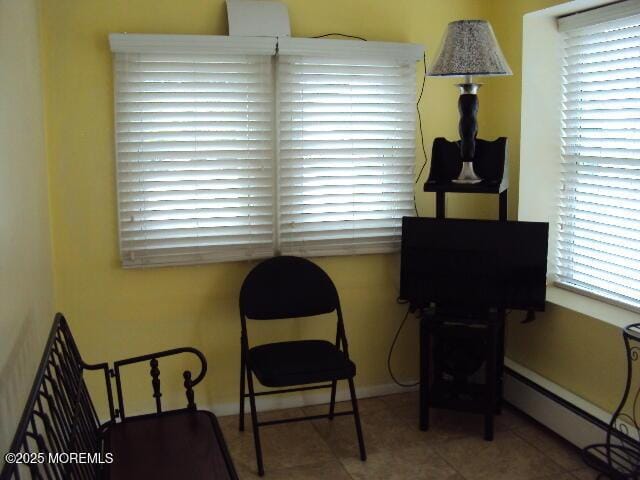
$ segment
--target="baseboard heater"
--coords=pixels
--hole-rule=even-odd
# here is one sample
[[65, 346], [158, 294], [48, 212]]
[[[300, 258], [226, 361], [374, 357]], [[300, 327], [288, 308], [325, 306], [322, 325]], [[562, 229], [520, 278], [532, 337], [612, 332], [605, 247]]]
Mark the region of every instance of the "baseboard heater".
[[[505, 357], [504, 394], [504, 401], [521, 411], [560, 436], [575, 446], [581, 449], [589, 445], [604, 443], [611, 414], [590, 403]], [[624, 441], [627, 445], [634, 444], [636, 450], [640, 450], [640, 442], [638, 442], [638, 430], [630, 425], [626, 425], [631, 436], [624, 436]], [[623, 434], [615, 431], [614, 436], [622, 438]]]
[[604, 442], [607, 428], [607, 423], [555, 393], [543, 387], [534, 381], [509, 367], [505, 367], [504, 388], [504, 397], [505, 401], [556, 433], [577, 447], [582, 448], [591, 444]]

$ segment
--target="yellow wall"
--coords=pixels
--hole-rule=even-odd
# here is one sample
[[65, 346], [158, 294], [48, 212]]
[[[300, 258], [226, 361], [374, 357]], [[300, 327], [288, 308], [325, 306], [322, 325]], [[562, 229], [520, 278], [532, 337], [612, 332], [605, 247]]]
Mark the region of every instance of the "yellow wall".
[[[529, 324], [519, 324], [520, 314], [514, 313], [508, 324], [507, 347], [507, 356], [524, 366], [607, 411], [613, 411], [621, 397], [626, 369], [623, 343], [620, 330], [612, 325], [558, 306], [549, 305], [546, 313], [538, 316], [537, 321]], [[506, 136], [510, 139], [510, 218], [517, 218], [517, 198], [519, 171], [522, 42], [522, 18], [524, 14], [562, 3], [558, 0], [489, 0], [488, 16], [514, 73], [512, 77], [488, 79], [482, 102], [486, 105], [492, 105], [488, 129], [489, 135]]]
[[40, 69], [37, 0], [0, 0], [0, 436], [0, 452], [6, 452], [12, 438], [32, 382], [52, 316], [52, 283], [47, 181]]
[[[46, 105], [57, 308], [66, 313], [87, 361], [109, 360], [178, 345], [193, 345], [204, 351], [211, 365], [206, 385], [196, 393], [202, 406], [236, 401], [238, 382], [239, 330], [237, 298], [240, 283], [253, 264], [243, 262], [201, 266], [129, 270], [120, 269], [118, 261], [113, 139], [112, 74], [107, 38], [108, 32], [226, 34], [226, 14], [222, 0], [111, 0], [44, 0], [42, 16]], [[337, 31], [379, 40], [423, 43], [433, 55], [447, 22], [463, 18], [490, 18], [515, 76], [487, 79], [481, 92], [480, 137], [508, 136], [511, 143], [511, 178], [510, 217], [517, 216], [518, 157], [520, 129], [520, 79], [522, 14], [560, 2], [552, 0], [396, 0], [330, 0], [322, 2], [288, 0], [293, 36], [308, 36]], [[600, 322], [554, 306], [534, 324], [520, 325], [515, 318], [509, 322], [508, 356], [597, 405], [610, 410], [619, 394], [621, 351], [618, 330]], [[404, 311], [394, 303], [398, 280], [398, 256], [361, 256], [317, 259], [335, 281], [341, 294], [353, 355], [359, 367], [357, 380], [360, 387], [390, 383], [384, 362], [390, 339]], [[452, 79], [428, 79], [422, 109], [428, 154], [434, 136], [457, 137], [457, 93]], [[454, 196], [448, 204], [448, 216], [490, 218], [496, 215], [495, 199]], [[398, 371], [406, 376], [415, 376], [416, 350], [415, 320], [410, 321], [397, 350]], [[274, 331], [257, 328], [253, 340], [257, 343], [281, 336], [295, 337], [321, 333], [331, 336], [332, 322], [313, 329], [306, 323], [301, 328], [289, 323]], [[151, 405], [145, 367], [139, 370], [145, 382], [128, 382], [133, 412]], [[163, 371], [163, 386], [173, 374], [176, 382], [167, 386], [165, 398], [174, 406], [182, 394], [177, 384], [179, 364]], [[418, 192], [418, 205], [422, 215], [433, 215], [433, 195]], [[418, 149], [417, 168], [424, 161]]]
[[[113, 134], [113, 102], [111, 60], [107, 37], [110, 32], [197, 34], [226, 34], [226, 12], [222, 0], [109, 0], [46, 0], [42, 14], [49, 157], [52, 189], [52, 216], [56, 278], [56, 306], [67, 315], [87, 361], [110, 360], [181, 345], [192, 345], [204, 351], [211, 365], [205, 387], [195, 393], [202, 406], [236, 401], [239, 367], [239, 323], [237, 305], [239, 286], [253, 264], [243, 262], [200, 266], [123, 270], [118, 263]], [[293, 36], [309, 36], [338, 31], [375, 40], [417, 42], [435, 48], [448, 21], [481, 16], [482, 3], [475, 0], [406, 0], [391, 2], [386, 0], [328, 1], [288, 0]], [[352, 355], [358, 365], [358, 386], [390, 384], [385, 365], [387, 348], [405, 309], [395, 304], [399, 269], [397, 255], [321, 258], [317, 262], [329, 272], [341, 294]], [[429, 80], [423, 105], [427, 147], [435, 135], [456, 135], [457, 121], [455, 80]], [[415, 376], [416, 350], [415, 321], [411, 321], [398, 347], [396, 361], [400, 374]], [[145, 366], [138, 382], [127, 383], [133, 402], [130, 410], [135, 411], [152, 404]], [[255, 344], [278, 336], [293, 338], [317, 333], [307, 326], [298, 328], [288, 324], [276, 331], [256, 328]], [[167, 386], [165, 400], [183, 403], [181, 391], [176, 384]], [[433, 215], [432, 195], [420, 194], [420, 209], [424, 214]], [[468, 212], [472, 199], [456, 199], [450, 209], [454, 213]], [[332, 338], [334, 325], [325, 321], [318, 330]], [[172, 375], [179, 379], [177, 367], [163, 370], [163, 383]]]

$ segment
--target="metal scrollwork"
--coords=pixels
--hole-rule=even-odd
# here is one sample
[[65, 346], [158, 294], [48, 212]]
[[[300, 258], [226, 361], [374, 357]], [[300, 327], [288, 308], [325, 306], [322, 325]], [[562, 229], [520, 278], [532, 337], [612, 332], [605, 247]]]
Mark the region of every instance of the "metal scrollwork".
[[632, 394], [633, 366], [640, 357], [640, 324], [633, 324], [625, 328], [623, 332], [623, 339], [625, 343], [627, 358], [627, 377], [624, 392], [619, 405], [613, 415], [607, 433], [605, 443], [601, 444], [590, 445], [583, 450], [583, 457], [588, 464], [611, 479], [637, 479], [640, 475], [640, 430], [637, 417], [640, 405], [640, 388], [634, 385]]

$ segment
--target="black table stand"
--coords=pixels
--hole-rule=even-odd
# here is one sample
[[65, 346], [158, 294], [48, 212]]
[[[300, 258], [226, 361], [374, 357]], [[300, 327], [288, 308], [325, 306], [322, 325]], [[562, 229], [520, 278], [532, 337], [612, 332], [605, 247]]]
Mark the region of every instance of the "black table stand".
[[[426, 431], [429, 427], [429, 411], [431, 407], [471, 412], [484, 415], [484, 438], [489, 441], [493, 439], [494, 431], [494, 415], [501, 410], [504, 321], [504, 312], [495, 310], [481, 313], [460, 313], [438, 312], [434, 310], [423, 314], [420, 321], [420, 429]], [[453, 354], [459, 357], [464, 349], [470, 349], [468, 363], [480, 363], [484, 365], [484, 384], [479, 385], [460, 381], [456, 378], [456, 368], [462, 370], [466, 367], [453, 367], [438, 357], [438, 348], [444, 344], [449, 346], [457, 342], [460, 352]], [[469, 372], [460, 371], [460, 378], [464, 378]], [[446, 375], [450, 380], [442, 379]]]
[[[436, 407], [480, 413], [484, 415], [484, 439], [491, 441], [494, 435], [494, 415], [501, 411], [504, 358], [505, 311], [501, 309], [482, 309], [455, 311], [436, 306], [431, 310], [423, 313], [420, 322], [420, 430], [429, 430], [429, 407]], [[424, 186], [424, 192], [436, 192], [436, 218], [445, 218], [446, 193], [477, 193], [498, 195], [499, 205], [499, 220], [507, 221], [508, 164], [507, 159], [507, 138], [501, 137], [494, 141], [476, 139], [476, 153], [473, 163], [474, 170], [483, 181], [475, 184], [454, 183], [462, 166], [459, 142], [450, 142], [443, 138], [436, 138], [433, 145], [431, 167], [428, 179]], [[465, 362], [461, 361], [458, 367], [445, 365], [437, 346], [444, 342], [453, 345], [457, 342], [474, 351], [469, 353], [468, 366], [482, 362], [485, 369], [484, 384], [479, 385], [461, 381]], [[457, 355], [464, 357], [464, 352]]]

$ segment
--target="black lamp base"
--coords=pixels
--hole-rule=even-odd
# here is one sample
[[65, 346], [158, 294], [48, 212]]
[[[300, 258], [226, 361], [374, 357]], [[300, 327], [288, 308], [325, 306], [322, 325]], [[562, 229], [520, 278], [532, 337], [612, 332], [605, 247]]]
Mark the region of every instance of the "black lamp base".
[[473, 160], [476, 155], [476, 138], [478, 130], [477, 114], [479, 106], [477, 92], [480, 86], [479, 84], [471, 83], [458, 84], [461, 93], [458, 102], [458, 108], [460, 116], [459, 124], [460, 146], [460, 156], [462, 160], [462, 167], [458, 179], [452, 180], [456, 183], [467, 184], [474, 184], [483, 181], [475, 172], [473, 166]]

